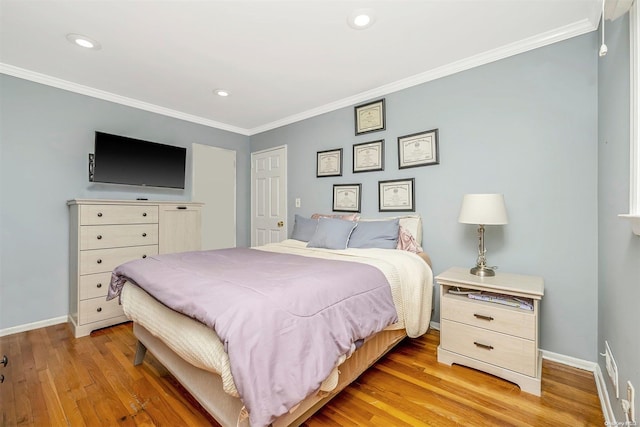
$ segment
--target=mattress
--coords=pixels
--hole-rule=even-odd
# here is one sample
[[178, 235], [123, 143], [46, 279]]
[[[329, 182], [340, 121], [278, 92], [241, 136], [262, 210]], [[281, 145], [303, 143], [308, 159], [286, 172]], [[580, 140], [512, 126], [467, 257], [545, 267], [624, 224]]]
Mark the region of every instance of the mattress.
[[[433, 278], [431, 270], [421, 258], [410, 252], [386, 249], [350, 249], [337, 251], [324, 249], [306, 248], [306, 243], [293, 240], [286, 240], [280, 243], [262, 246], [255, 249], [369, 264], [383, 272], [390, 285], [393, 299], [398, 315], [398, 322], [387, 329], [406, 329], [408, 335], [414, 337], [421, 335], [427, 331], [431, 311]], [[137, 286], [127, 283], [122, 292], [121, 301], [125, 315], [130, 319], [146, 328], [150, 333], [159, 338], [172, 350], [187, 362], [201, 369], [218, 374], [222, 377], [223, 390], [230, 395], [237, 397], [238, 393], [231, 372], [228, 356], [220, 339], [212, 329], [197, 321], [167, 308]], [[320, 390], [327, 391], [333, 390], [338, 382], [338, 371], [337, 366], [322, 385]], [[350, 353], [342, 356], [338, 365], [348, 357]]]

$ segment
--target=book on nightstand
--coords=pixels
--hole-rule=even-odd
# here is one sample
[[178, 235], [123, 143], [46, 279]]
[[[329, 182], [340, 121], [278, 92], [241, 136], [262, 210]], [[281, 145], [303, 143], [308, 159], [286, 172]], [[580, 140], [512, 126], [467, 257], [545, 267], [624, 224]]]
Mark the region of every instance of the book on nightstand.
[[473, 299], [491, 302], [505, 305], [515, 307], [526, 310], [533, 311], [533, 300], [529, 298], [523, 298], [506, 295], [497, 293], [487, 292], [483, 292], [477, 293], [469, 293], [468, 297]]

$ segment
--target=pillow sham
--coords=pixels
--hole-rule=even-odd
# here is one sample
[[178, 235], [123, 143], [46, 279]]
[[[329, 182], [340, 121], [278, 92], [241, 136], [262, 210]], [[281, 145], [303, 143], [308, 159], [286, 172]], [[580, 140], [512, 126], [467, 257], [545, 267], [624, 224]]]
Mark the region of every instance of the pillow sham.
[[306, 247], [314, 248], [337, 249], [346, 249], [350, 237], [354, 229], [359, 224], [356, 222], [331, 218], [320, 218], [318, 221], [318, 225], [312, 237]]
[[306, 218], [300, 215], [296, 214], [295, 219], [294, 226], [291, 238], [297, 240], [307, 242], [312, 238], [315, 232], [318, 225], [318, 220]]
[[311, 219], [329, 218], [333, 218], [346, 220], [351, 221], [357, 221], [359, 217], [360, 216], [356, 213], [350, 214], [324, 214], [314, 213], [311, 217]]
[[409, 251], [415, 253], [423, 252], [422, 248], [417, 242], [413, 235], [405, 228], [401, 224], [399, 227], [399, 235], [397, 245], [397, 250], [404, 250]]
[[384, 221], [379, 221], [359, 222], [357, 226], [352, 233], [348, 243], [348, 248], [369, 248], [396, 249], [398, 245], [399, 229], [399, 219]]

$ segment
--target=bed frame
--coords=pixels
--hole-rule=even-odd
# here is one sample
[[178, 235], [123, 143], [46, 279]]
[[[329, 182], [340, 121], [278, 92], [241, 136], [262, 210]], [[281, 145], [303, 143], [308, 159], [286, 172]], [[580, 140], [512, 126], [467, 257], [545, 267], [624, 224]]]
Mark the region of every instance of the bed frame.
[[[142, 364], [147, 348], [202, 406], [224, 427], [239, 426], [249, 426], [248, 418], [239, 424], [243, 404], [241, 400], [228, 394], [223, 391], [221, 377], [214, 373], [203, 370], [192, 365], [184, 360], [142, 326], [134, 322], [133, 331], [138, 340], [138, 345], [135, 357], [134, 365]], [[396, 345], [406, 336], [406, 330], [396, 330], [382, 331], [368, 339], [356, 352], [339, 367], [340, 375], [336, 388], [330, 392], [319, 392], [308, 397], [304, 400], [293, 410], [279, 417], [272, 423], [272, 427], [297, 426], [301, 424]]]

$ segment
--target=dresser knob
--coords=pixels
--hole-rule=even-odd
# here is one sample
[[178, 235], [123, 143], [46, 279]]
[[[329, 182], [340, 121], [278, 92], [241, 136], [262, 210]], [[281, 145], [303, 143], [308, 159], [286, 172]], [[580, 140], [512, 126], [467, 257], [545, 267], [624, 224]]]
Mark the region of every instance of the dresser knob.
[[101, 306], [100, 308], [99, 306], [97, 309], [97, 312], [101, 312], [102, 310]]
[[102, 235], [97, 235], [97, 239], [100, 240], [102, 239]]
[[101, 258], [100, 260], [99, 258], [97, 261], [98, 264], [101, 264], [102, 262]]
[[141, 215], [144, 217], [148, 216], [147, 215], [147, 213], [145, 212]]
[[8, 359], [6, 355], [5, 354], [0, 362], [0, 364], [4, 365], [4, 367], [6, 367], [8, 363]]
[[102, 286], [102, 284], [101, 283], [97, 283], [96, 287], [99, 288], [103, 287]]
[[4, 375], [0, 374], [0, 383], [3, 383], [4, 381]]
[[97, 214], [98, 217], [102, 217], [104, 215], [100, 212], [98, 213]]
[[142, 257], [144, 260], [147, 256], [148, 255], [143, 255]]
[[147, 235], [147, 233], [142, 233], [142, 237], [146, 237]]

